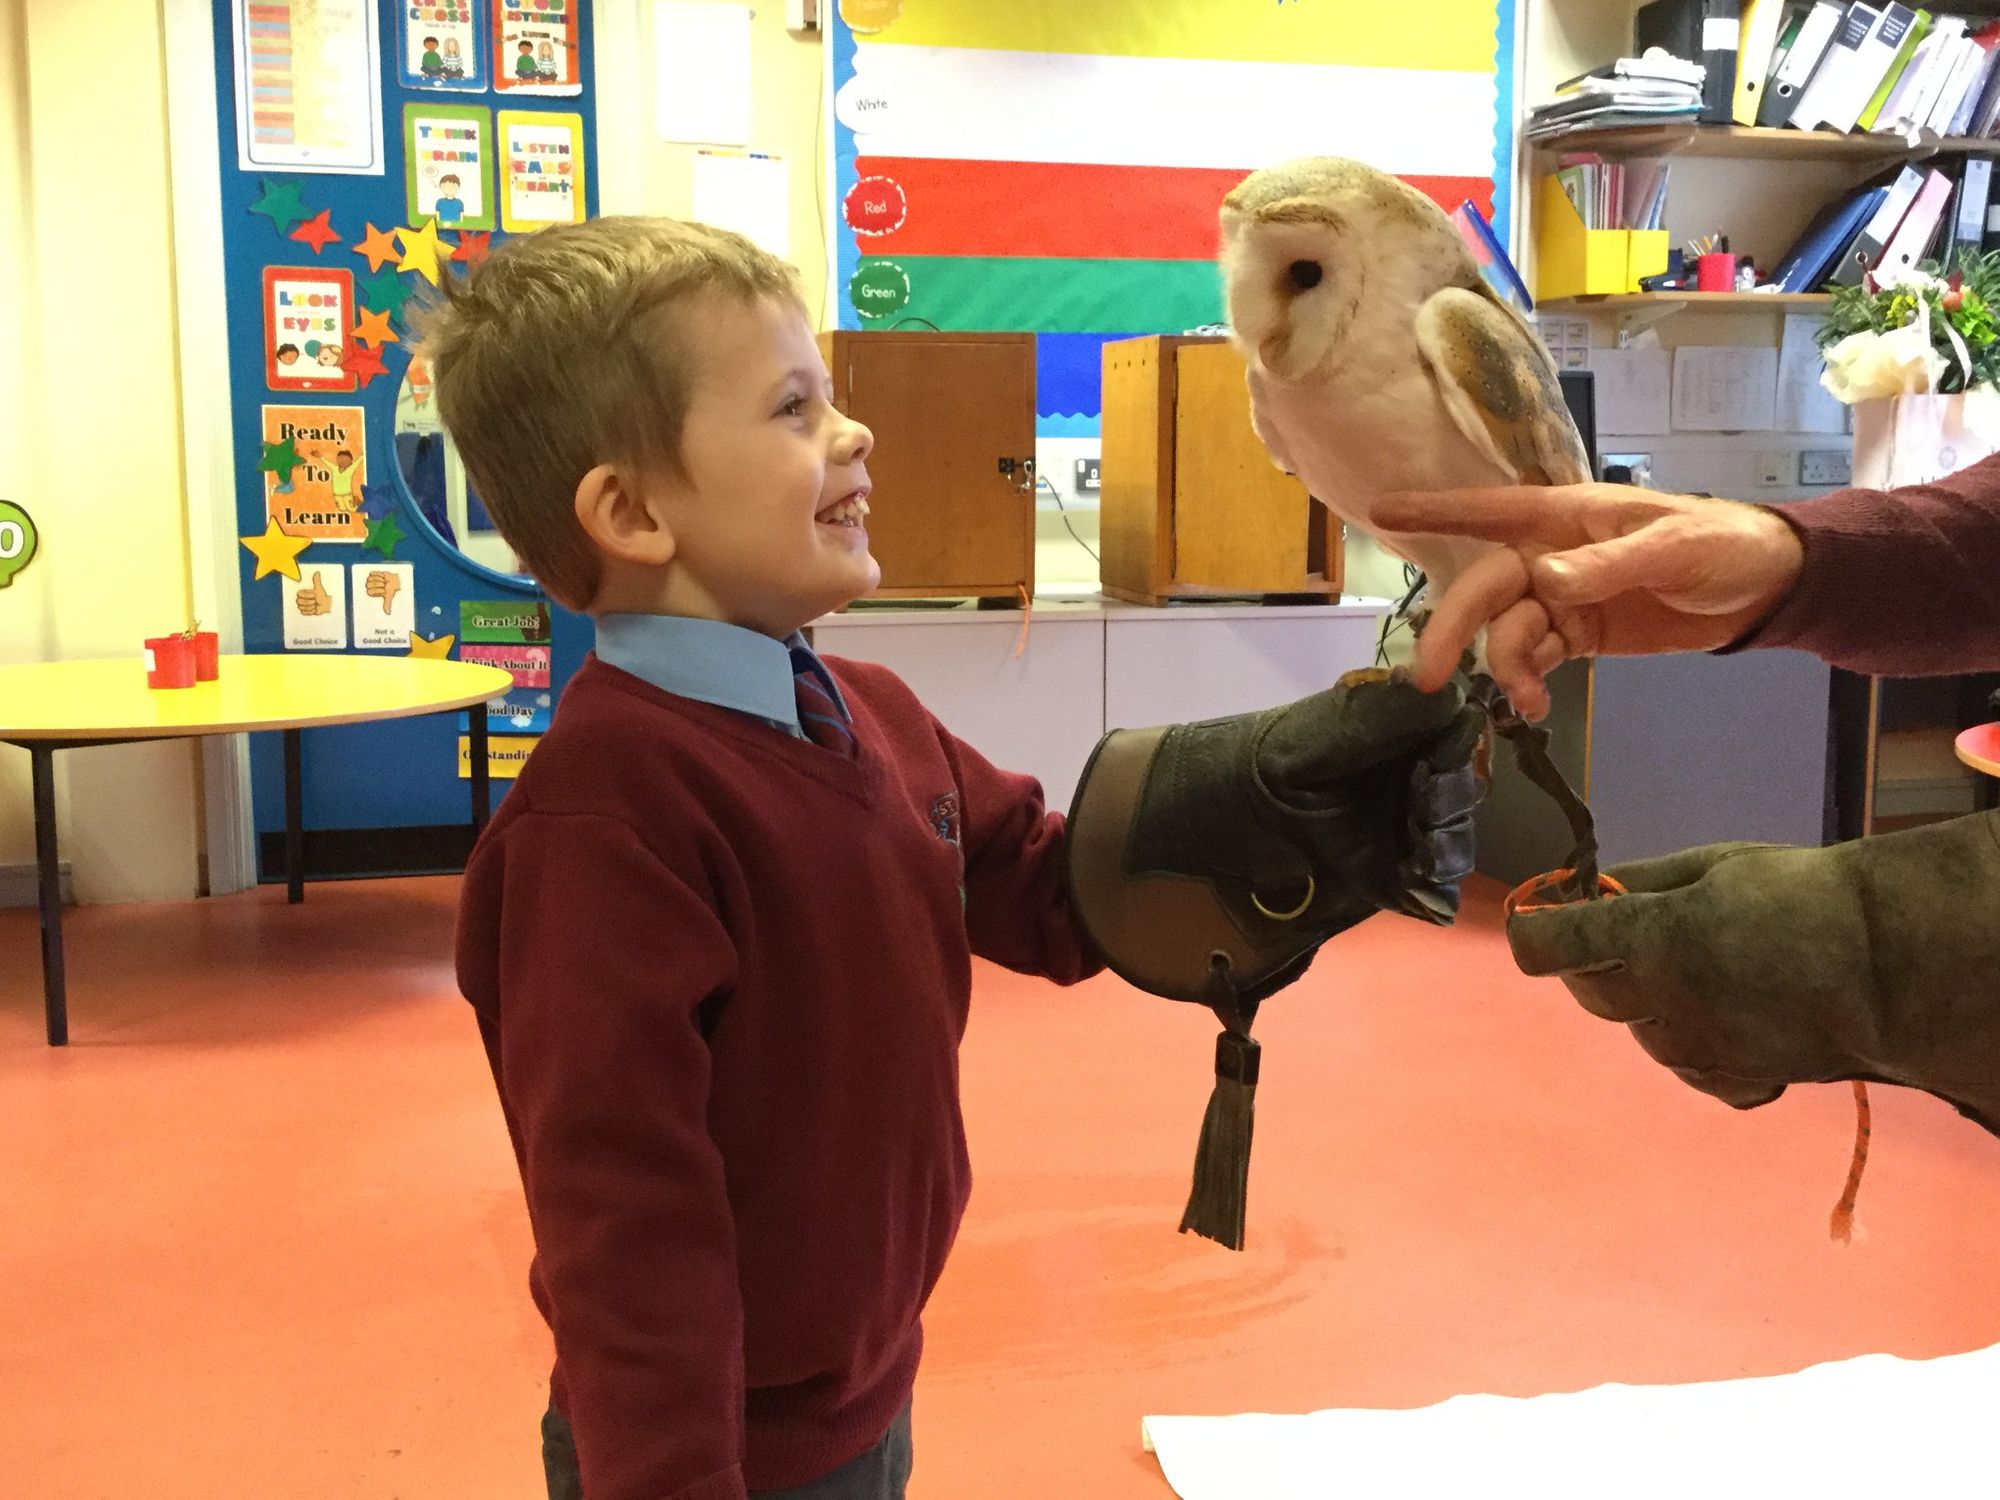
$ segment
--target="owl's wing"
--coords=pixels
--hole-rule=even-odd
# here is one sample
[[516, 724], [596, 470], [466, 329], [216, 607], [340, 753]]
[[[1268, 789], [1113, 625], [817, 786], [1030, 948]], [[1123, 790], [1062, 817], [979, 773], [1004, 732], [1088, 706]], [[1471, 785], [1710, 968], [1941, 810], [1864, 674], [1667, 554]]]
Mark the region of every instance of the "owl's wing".
[[1415, 324], [1418, 348], [1455, 425], [1470, 442], [1518, 484], [1570, 484], [1590, 480], [1589, 460], [1563, 399], [1555, 368], [1545, 349], [1518, 317], [1490, 297], [1461, 287], [1436, 292], [1420, 307]]

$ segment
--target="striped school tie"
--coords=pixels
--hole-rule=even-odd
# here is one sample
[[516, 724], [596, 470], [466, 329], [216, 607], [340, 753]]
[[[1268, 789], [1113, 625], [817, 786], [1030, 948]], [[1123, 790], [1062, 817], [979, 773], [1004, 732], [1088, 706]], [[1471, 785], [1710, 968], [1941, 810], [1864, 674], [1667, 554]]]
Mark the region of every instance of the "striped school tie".
[[790, 654], [794, 673], [797, 710], [801, 728], [812, 742], [850, 758], [856, 754], [856, 740], [848, 721], [823, 674], [825, 669], [805, 649], [793, 648]]

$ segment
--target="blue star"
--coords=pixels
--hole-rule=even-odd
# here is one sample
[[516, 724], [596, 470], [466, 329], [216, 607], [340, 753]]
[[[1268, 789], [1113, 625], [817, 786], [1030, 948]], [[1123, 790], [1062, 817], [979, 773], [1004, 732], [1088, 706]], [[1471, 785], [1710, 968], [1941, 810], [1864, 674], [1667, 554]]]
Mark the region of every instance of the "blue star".
[[362, 513], [369, 520], [379, 520], [388, 514], [395, 506], [395, 497], [390, 485], [364, 482], [361, 486], [363, 496]]

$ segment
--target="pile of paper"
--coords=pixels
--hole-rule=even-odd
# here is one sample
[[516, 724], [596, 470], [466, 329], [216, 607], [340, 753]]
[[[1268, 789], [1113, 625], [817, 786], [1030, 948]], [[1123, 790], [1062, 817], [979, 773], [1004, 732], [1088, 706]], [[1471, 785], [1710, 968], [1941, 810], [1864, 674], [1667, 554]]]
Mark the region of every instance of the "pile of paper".
[[1704, 66], [1674, 58], [1659, 48], [1650, 48], [1639, 58], [1627, 58], [1561, 85], [1554, 100], [1532, 109], [1525, 134], [1529, 139], [1544, 139], [1584, 130], [1694, 119], [1701, 112]]

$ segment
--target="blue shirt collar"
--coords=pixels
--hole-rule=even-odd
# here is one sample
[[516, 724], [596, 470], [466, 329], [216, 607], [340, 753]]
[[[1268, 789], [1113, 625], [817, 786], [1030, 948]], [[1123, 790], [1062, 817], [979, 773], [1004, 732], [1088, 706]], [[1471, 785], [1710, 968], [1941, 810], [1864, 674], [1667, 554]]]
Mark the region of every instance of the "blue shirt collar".
[[793, 652], [803, 652], [845, 713], [847, 708], [828, 672], [798, 633], [783, 642], [743, 627], [705, 619], [667, 615], [609, 614], [597, 619], [595, 651], [599, 659], [668, 693], [729, 709], [773, 724], [798, 738], [806, 737], [798, 721]]

